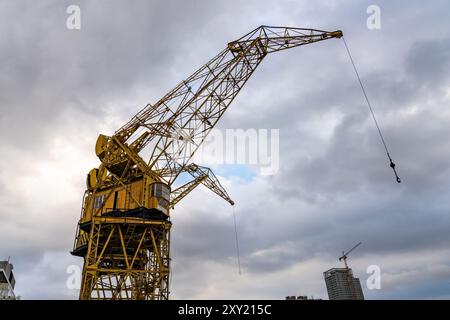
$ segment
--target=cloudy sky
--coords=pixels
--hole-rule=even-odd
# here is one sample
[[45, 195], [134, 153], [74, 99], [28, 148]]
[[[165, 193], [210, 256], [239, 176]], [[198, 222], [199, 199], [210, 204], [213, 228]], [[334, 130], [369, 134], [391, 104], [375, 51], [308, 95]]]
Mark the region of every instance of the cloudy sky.
[[[280, 129], [280, 170], [273, 176], [263, 176], [255, 166], [213, 166], [236, 203], [242, 275], [238, 273], [234, 236], [233, 211], [228, 204], [204, 188], [193, 191], [173, 212], [171, 298], [214, 298], [283, 299], [287, 294], [328, 298], [322, 272], [341, 265], [339, 254], [361, 240], [362, 244], [348, 261], [361, 281], [367, 299], [409, 299], [450, 298], [450, 30], [448, 1], [199, 1], [24, 1], [0, 0], [0, 260], [11, 256], [17, 280], [16, 293], [27, 299], [76, 299], [79, 291], [67, 288], [67, 267], [83, 265], [81, 259], [70, 256], [85, 185], [85, 174], [100, 163], [93, 152], [98, 133], [111, 134], [146, 104], [155, 102], [176, 84], [224, 48], [226, 44], [262, 24], [336, 30], [343, 30], [404, 183], [396, 184], [341, 40], [334, 39], [274, 54], [266, 58], [223, 117], [218, 129]], [[66, 29], [67, 7], [76, 3], [81, 9], [81, 30]], [[367, 6], [374, 4], [381, 8], [381, 30], [367, 28]], [[381, 290], [369, 290], [366, 286], [370, 264], [381, 268]]]

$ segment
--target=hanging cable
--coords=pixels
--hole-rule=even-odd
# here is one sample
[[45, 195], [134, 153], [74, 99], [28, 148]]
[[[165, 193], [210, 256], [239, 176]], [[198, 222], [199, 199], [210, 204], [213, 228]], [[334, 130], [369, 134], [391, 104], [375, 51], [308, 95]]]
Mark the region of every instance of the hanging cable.
[[390, 167], [392, 168], [396, 178], [397, 183], [401, 183], [401, 180], [397, 173], [395, 168], [395, 164], [392, 159], [388, 150], [387, 146], [380, 128], [375, 116], [375, 115], [370, 102], [367, 95], [366, 91], [359, 74], [347, 44], [344, 37], [342, 37], [345, 47], [354, 70], [361, 88], [369, 109], [377, 129], [383, 145], [390, 163]]
[[238, 271], [240, 276], [241, 274], [240, 255], [239, 248], [238, 234], [237, 229], [237, 225], [235, 211], [235, 207], [233, 204], [233, 210], [234, 228], [235, 234], [236, 250], [238, 266]]

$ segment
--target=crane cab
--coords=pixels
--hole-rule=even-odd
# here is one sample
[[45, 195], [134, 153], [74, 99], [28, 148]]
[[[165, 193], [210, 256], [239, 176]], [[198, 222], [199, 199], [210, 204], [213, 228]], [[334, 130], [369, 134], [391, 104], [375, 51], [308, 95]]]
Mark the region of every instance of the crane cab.
[[150, 185], [149, 207], [154, 208], [168, 215], [169, 214], [170, 194], [170, 190], [169, 186], [164, 183], [159, 182], [155, 182]]
[[98, 170], [94, 169], [89, 173], [87, 181], [88, 188], [83, 199], [83, 207], [72, 254], [82, 256], [86, 255], [87, 245], [91, 226], [94, 217], [130, 218], [146, 220], [165, 221], [169, 218], [170, 206], [170, 188], [166, 183], [152, 181], [148, 176], [139, 175], [126, 183], [117, 185], [111, 184], [96, 188], [90, 188], [90, 186], [96, 186], [98, 176]]
[[110, 184], [105, 186], [90, 190], [89, 186], [95, 185], [96, 171], [91, 171], [88, 177], [88, 188], [84, 201], [82, 221], [86, 222], [91, 220], [93, 216], [98, 216], [109, 215], [114, 212], [114, 214], [122, 214], [126, 216], [131, 215], [139, 211], [144, 212], [154, 212], [158, 211], [169, 217], [170, 205], [170, 188], [167, 184], [160, 182], [156, 182], [149, 178], [142, 175], [126, 183], [115, 185]]

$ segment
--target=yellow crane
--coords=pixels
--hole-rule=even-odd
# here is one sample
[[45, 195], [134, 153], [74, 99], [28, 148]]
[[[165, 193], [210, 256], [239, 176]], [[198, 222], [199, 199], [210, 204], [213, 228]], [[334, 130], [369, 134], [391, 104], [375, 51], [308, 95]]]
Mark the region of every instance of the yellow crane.
[[[328, 39], [342, 37], [342, 32], [299, 28], [260, 26], [237, 40], [228, 43], [225, 49], [169, 92], [153, 105], [149, 104], [112, 135], [99, 135], [94, 149], [101, 162], [98, 168], [92, 169], [87, 176], [87, 187], [82, 202], [81, 216], [78, 225], [72, 254], [84, 258], [80, 299], [169, 299], [169, 292], [171, 211], [177, 203], [196, 187], [202, 184], [231, 204], [234, 203], [211, 170], [191, 162], [193, 155], [261, 62], [268, 54]], [[191, 177], [189, 181], [176, 187], [181, 174]]]

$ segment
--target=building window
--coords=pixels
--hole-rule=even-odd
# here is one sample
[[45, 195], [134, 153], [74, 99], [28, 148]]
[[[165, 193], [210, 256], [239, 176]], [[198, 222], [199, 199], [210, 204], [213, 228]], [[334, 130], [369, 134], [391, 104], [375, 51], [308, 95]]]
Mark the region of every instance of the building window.
[[170, 200], [170, 190], [168, 186], [164, 184], [160, 183], [156, 183], [152, 184], [151, 192], [151, 196], [154, 197], [161, 198], [168, 201]]
[[106, 195], [98, 195], [100, 196], [96, 196], [94, 200], [94, 208], [97, 209], [102, 207], [103, 203], [106, 199]]

